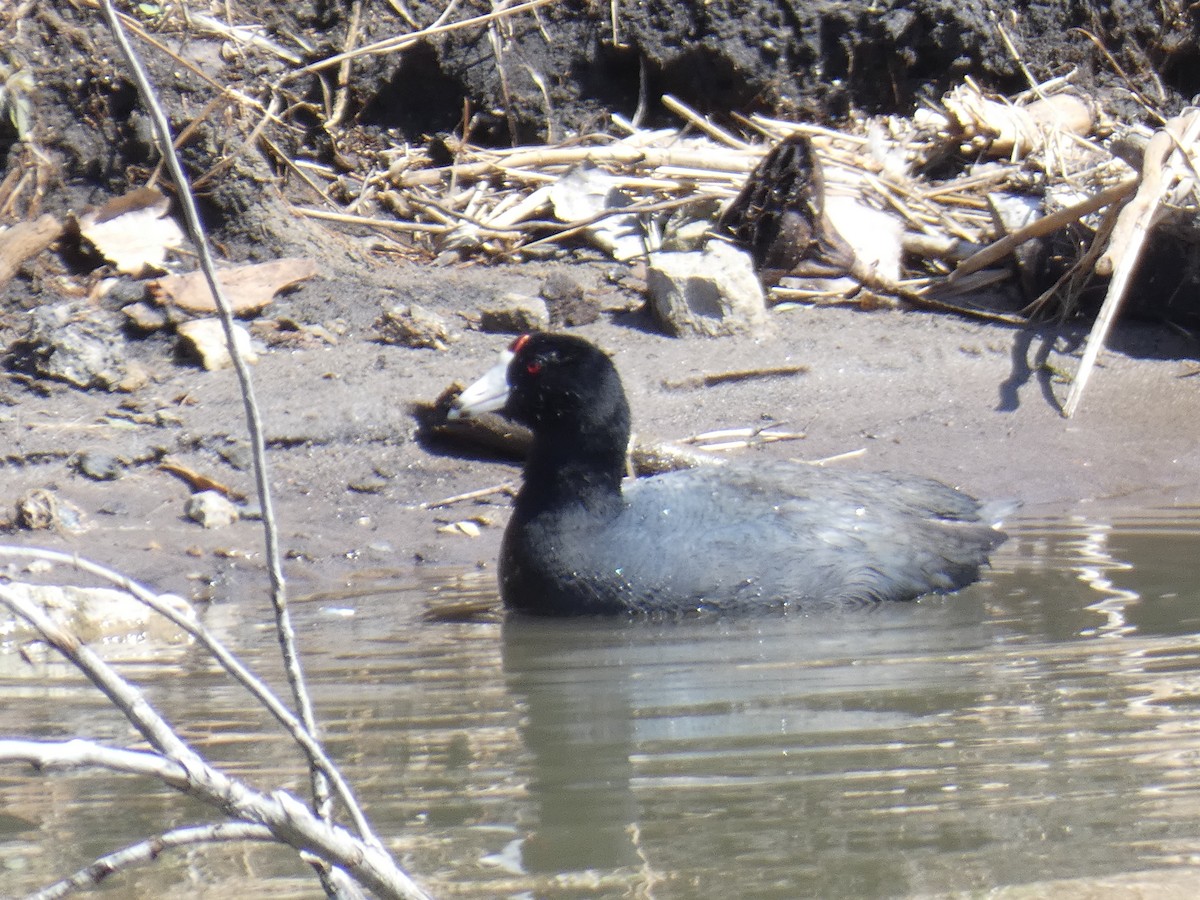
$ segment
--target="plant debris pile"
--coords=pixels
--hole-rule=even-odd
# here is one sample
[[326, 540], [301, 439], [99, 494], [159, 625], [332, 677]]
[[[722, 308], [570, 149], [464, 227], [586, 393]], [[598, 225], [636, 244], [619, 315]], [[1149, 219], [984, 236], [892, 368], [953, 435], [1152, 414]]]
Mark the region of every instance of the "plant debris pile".
[[[1152, 137], [1181, 112], [1191, 14], [1171, 5], [1118, 21], [1085, 5], [1060, 22], [1050, 7], [1030, 3], [985, 23], [935, 4], [916, 3], [910, 13], [847, 2], [837, 13], [800, 3], [796, 21], [779, 26], [773, 6], [757, 24], [722, 2], [674, 13], [651, 28], [650, 9], [580, 12], [553, 0], [531, 0], [500, 9], [464, 5], [355, 3], [349, 12], [302, 2], [285, 11], [193, 5], [131, 5], [123, 18], [160, 90], [209, 224], [232, 259], [328, 255], [328, 229], [366, 236], [373, 253], [406, 259], [511, 261], [595, 247], [647, 277], [662, 253], [699, 253], [728, 235], [717, 219], [750, 178], [772, 147], [802, 138], [813, 155], [805, 195], [780, 202], [808, 204], [821, 239], [817, 259], [801, 247], [774, 247], [787, 266], [754, 266], [769, 303], [802, 301], [905, 302], [1004, 318], [1075, 315], [1123, 250], [1108, 244], [1119, 207], [1136, 189]], [[158, 158], [135, 92], [120, 73], [93, 3], [55, 10], [26, 1], [0, 14], [0, 30], [10, 48], [1, 96], [8, 167], [0, 191], [0, 289], [20, 274], [23, 299], [66, 280], [123, 269], [88, 236], [107, 220], [96, 209], [160, 180]], [[1172, 172], [1141, 228], [1115, 230], [1118, 239], [1154, 229], [1158, 255], [1193, 239], [1191, 218], [1197, 207], [1188, 144], [1153, 164]], [[1155, 295], [1182, 321], [1193, 313], [1175, 300], [1193, 276], [1177, 252], [1173, 268], [1157, 270]], [[879, 94], [879, 72], [866, 73], [869, 49], [880, 50], [893, 102]], [[817, 75], [800, 88], [794, 80], [762, 81], [782, 64]], [[758, 99], [708, 87], [738, 81]], [[812, 47], [814, 21], [831, 45], [818, 54]], [[745, 52], [767, 29], [778, 39], [758, 44], [755, 62]]]

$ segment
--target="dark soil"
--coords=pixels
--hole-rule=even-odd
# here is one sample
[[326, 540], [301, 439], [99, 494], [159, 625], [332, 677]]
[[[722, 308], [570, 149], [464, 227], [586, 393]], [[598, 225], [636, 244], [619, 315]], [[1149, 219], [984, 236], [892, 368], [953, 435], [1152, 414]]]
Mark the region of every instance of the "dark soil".
[[[837, 465], [906, 470], [940, 478], [979, 495], [1020, 497], [1032, 516], [1199, 502], [1195, 341], [1160, 325], [1125, 321], [1112, 338], [1075, 421], [1057, 411], [1088, 323], [1020, 330], [922, 313], [824, 308], [772, 313], [772, 336], [682, 341], [655, 333], [621, 267], [579, 254], [509, 266], [433, 265], [414, 248], [407, 263], [379, 235], [331, 231], [288, 213], [284, 199], [312, 199], [271, 150], [244, 144], [252, 118], [230, 106], [225, 115], [203, 116], [182, 150], [193, 178], [230, 159], [199, 193], [222, 255], [234, 261], [302, 254], [318, 259], [323, 275], [270, 307], [267, 316], [326, 328], [338, 343], [269, 351], [253, 370], [270, 446], [271, 479], [291, 576], [326, 584], [381, 568], [402, 574], [419, 565], [491, 565], [506, 512], [505, 498], [430, 510], [421, 504], [514, 478], [516, 470], [467, 448], [419, 438], [410, 407], [482, 372], [508, 338], [471, 331], [465, 319], [484, 301], [508, 292], [536, 294], [549, 276], [572, 279], [609, 312], [578, 331], [612, 351], [628, 385], [641, 438], [678, 438], [709, 429], [777, 423], [807, 433], [806, 440], [747, 451], [811, 459], [862, 449], [865, 454]], [[408, 51], [355, 63], [347, 127], [331, 129], [297, 102], [321, 105], [322, 87], [315, 77], [290, 85], [288, 126], [273, 130], [274, 146], [291, 157], [346, 164], [385, 141], [418, 140], [460, 127], [466, 105], [475, 140], [537, 140], [598, 123], [613, 111], [634, 117], [641, 98], [672, 92], [702, 111], [728, 115], [758, 111], [831, 121], [853, 108], [908, 113], [919, 96], [936, 96], [968, 74], [999, 91], [1023, 87], [1021, 72], [979, 3], [718, 3], [622, 3], [616, 41], [605, 4], [557, 2], [511, 24], [498, 61], [485, 29], [459, 31]], [[160, 334], [128, 344], [152, 380], [129, 396], [0, 375], [0, 508], [40, 487], [82, 512], [83, 532], [15, 531], [7, 542], [64, 548], [113, 565], [158, 588], [225, 598], [248, 578], [261, 583], [261, 527], [254, 520], [207, 532], [182, 516], [190, 487], [160, 468], [163, 456], [250, 494], [241, 403], [231, 372], [206, 373], [176, 359], [171, 340]], [[37, 75], [34, 116], [43, 163], [0, 125], [0, 152], [41, 179], [38, 195], [3, 221], [80, 209], [143, 184], [158, 161], [134, 92], [119, 67], [98, 13], [35, 3], [19, 19], [0, 11], [0, 27], [13, 55]], [[1074, 64], [1098, 91], [1120, 83], [1112, 65], [1078, 29], [1088, 30], [1167, 115], [1200, 88], [1194, 13], [1177, 5], [1076, 3], [1016, 4], [1002, 21], [1026, 65], [1041, 78]], [[0, 347], [24, 334], [27, 310], [85, 292], [100, 276], [93, 262], [49, 251], [25, 266], [0, 294]], [[323, 58], [345, 45], [348, 3], [260, 4], [269, 35], [295, 50], [287, 35], [308, 35], [307, 59]], [[445, 352], [381, 345], [371, 327], [383, 308], [415, 300], [449, 317], [461, 337]], [[216, 39], [180, 35], [166, 23], [159, 38], [222, 83], [247, 84], [286, 65], [275, 57], [225, 54]], [[215, 95], [210, 84], [142, 44], [177, 131], [198, 117]], [[807, 375], [690, 389], [664, 387], [664, 379], [791, 362], [807, 365]], [[366, 2], [359, 45], [408, 29], [384, 3]], [[119, 479], [96, 482], [78, 471], [79, 454], [101, 451], [124, 462]], [[480, 537], [441, 533], [438, 526], [474, 516], [485, 520]], [[412, 3], [413, 15], [426, 24], [442, 4]], [[665, 116], [649, 101], [646, 123]]]

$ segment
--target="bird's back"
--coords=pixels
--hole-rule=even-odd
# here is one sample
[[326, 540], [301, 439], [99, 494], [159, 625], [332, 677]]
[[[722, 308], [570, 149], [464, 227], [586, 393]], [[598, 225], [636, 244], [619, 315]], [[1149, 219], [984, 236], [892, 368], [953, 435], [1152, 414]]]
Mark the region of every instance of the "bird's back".
[[620, 511], [601, 520], [583, 508], [558, 508], [509, 526], [501, 559], [501, 589], [508, 606], [542, 613], [581, 614], [626, 611], [680, 613], [696, 610], [823, 606], [912, 599], [926, 593], [952, 591], [976, 579], [990, 551], [1005, 539], [985, 516], [993, 511], [965, 494], [932, 480], [879, 473], [852, 473], [781, 462], [740, 463], [681, 471], [628, 483]]

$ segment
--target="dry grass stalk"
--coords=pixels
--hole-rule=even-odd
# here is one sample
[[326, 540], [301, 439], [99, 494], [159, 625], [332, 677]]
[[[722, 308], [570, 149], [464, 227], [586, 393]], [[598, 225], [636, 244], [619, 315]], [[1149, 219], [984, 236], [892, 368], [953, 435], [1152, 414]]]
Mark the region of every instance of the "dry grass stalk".
[[1200, 109], [1193, 107], [1167, 122], [1152, 138], [1144, 156], [1141, 182], [1132, 200], [1121, 210], [1111, 234], [1109, 247], [1096, 264], [1096, 271], [1112, 276], [1106, 297], [1088, 338], [1087, 345], [1063, 408], [1063, 416], [1070, 417], [1074, 415], [1105, 339], [1127, 290], [1147, 239], [1154, 225], [1163, 218], [1169, 205], [1177, 207], [1194, 199], [1199, 184], [1194, 156], [1200, 133]]

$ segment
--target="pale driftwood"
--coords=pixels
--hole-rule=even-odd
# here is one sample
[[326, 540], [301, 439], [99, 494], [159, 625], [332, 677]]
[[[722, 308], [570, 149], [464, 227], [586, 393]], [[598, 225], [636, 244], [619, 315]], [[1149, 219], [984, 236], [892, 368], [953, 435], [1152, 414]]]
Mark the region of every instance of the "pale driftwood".
[[721, 453], [733, 450], [747, 449], [773, 443], [806, 439], [807, 435], [802, 432], [783, 431], [771, 428], [738, 428], [734, 429], [723, 429], [691, 436], [682, 440], [681, 443], [695, 446], [708, 453]]
[[407, 188], [440, 184], [450, 175], [462, 178], [477, 178], [494, 173], [501, 173], [512, 178], [522, 178], [532, 181], [548, 181], [558, 177], [550, 172], [584, 163], [640, 167], [644, 169], [675, 168], [697, 172], [743, 175], [752, 170], [762, 153], [739, 153], [715, 146], [711, 150], [644, 147], [637, 147], [626, 144], [597, 144], [587, 146], [534, 148], [524, 147], [509, 151], [477, 151], [477, 155], [487, 158], [481, 161], [402, 173], [395, 179], [398, 187]]
[[971, 90], [964, 87], [952, 92], [941, 101], [953, 125], [961, 131], [964, 142], [977, 149], [986, 149], [989, 154], [1004, 157], [1026, 155], [1044, 144], [1048, 134], [1065, 132], [1085, 137], [1093, 131], [1097, 118], [1093, 104], [1079, 94], [1064, 92], [1021, 106], [985, 97], [977, 88]]
[[[943, 183], [931, 184], [910, 173], [909, 164], [963, 139], [963, 130], [949, 116], [855, 122], [847, 133], [821, 126], [755, 117], [741, 120], [768, 138], [767, 144], [751, 145], [717, 127], [670, 96], [662, 100], [703, 137], [639, 130], [631, 122], [617, 121], [626, 138], [592, 135], [558, 146], [485, 149], [462, 144], [451, 147], [457, 162], [441, 169], [421, 168], [421, 153], [409, 153], [389, 165], [386, 180], [393, 188], [380, 194], [400, 215], [423, 220], [436, 247], [510, 256], [530, 247], [589, 232], [586, 222], [566, 221], [559, 225], [529, 218], [550, 206], [545, 188], [582, 163], [606, 169], [613, 188], [621, 190], [633, 205], [612, 215], [663, 209], [669, 203], [689, 208], [680, 218], [712, 216], [712, 200], [731, 196], [745, 173], [758, 163], [771, 143], [801, 132], [813, 141], [833, 191], [860, 196], [865, 204], [898, 213], [909, 232], [901, 238], [911, 252], [930, 260], [963, 261], [951, 275], [897, 280], [868, 265], [851, 266], [849, 277], [859, 287], [834, 295], [817, 285], [815, 295], [775, 292], [776, 299], [813, 298], [860, 304], [895, 303], [897, 299], [920, 307], [1013, 323], [1025, 322], [1024, 316], [957, 307], [938, 300], [971, 274], [999, 262], [1023, 241], [1048, 234], [1126, 196], [1132, 189], [1132, 179], [1113, 186], [1119, 171], [1110, 152], [1081, 136], [1097, 125], [1097, 116], [1091, 103], [1066, 91], [1068, 78], [1038, 86], [1016, 102], [991, 99], [973, 86], [960, 92], [974, 98], [974, 129], [1002, 147], [1012, 122], [1022, 123], [1009, 142], [1014, 158], [1035, 148], [1060, 168], [1069, 160], [1065, 147], [1086, 147], [1084, 171], [1045, 169], [1049, 183], [1096, 184], [1096, 197], [1044, 218], [996, 242], [986, 196], [1020, 175], [1011, 162], [998, 161]], [[468, 221], [459, 210], [467, 195], [481, 209]], [[989, 109], [1008, 118], [989, 125], [982, 115]], [[930, 120], [942, 123], [941, 134], [929, 129]]]

